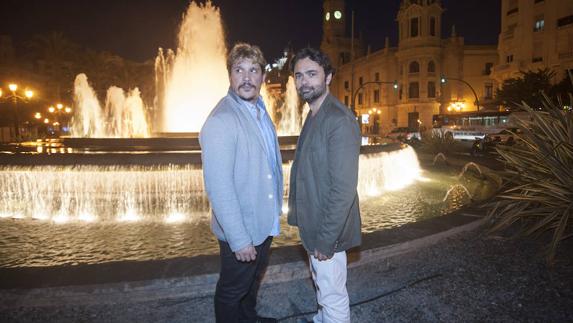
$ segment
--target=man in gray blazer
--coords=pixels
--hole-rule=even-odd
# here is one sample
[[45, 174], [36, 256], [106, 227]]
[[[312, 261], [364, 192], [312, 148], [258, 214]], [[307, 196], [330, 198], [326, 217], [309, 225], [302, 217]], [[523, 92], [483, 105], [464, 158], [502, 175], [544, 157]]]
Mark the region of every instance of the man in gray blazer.
[[311, 273], [316, 288], [319, 307], [318, 314], [314, 316], [314, 322], [350, 322], [349, 298], [346, 288], [347, 265], [346, 250], [359, 245], [361, 241], [361, 223], [357, 188], [359, 155], [361, 140], [360, 131], [354, 115], [350, 110], [329, 93], [328, 87], [334, 73], [327, 55], [309, 47], [298, 52], [292, 60], [291, 65], [298, 94], [310, 107], [310, 111], [306, 119], [298, 141], [290, 177], [289, 207], [288, 224], [298, 227], [303, 245], [309, 255]]
[[255, 309], [258, 287], [267, 264], [272, 237], [279, 234], [279, 217], [281, 210], [283, 190], [282, 175], [282, 162], [276, 133], [259, 93], [264, 77], [265, 60], [259, 47], [242, 43], [234, 46], [227, 58], [230, 86], [228, 93], [211, 112], [201, 130], [199, 139], [202, 151], [203, 173], [205, 186], [212, 210], [211, 227], [219, 242], [220, 249], [221, 269], [215, 295], [215, 313], [217, 322], [277, 322], [273, 319], [258, 317]]

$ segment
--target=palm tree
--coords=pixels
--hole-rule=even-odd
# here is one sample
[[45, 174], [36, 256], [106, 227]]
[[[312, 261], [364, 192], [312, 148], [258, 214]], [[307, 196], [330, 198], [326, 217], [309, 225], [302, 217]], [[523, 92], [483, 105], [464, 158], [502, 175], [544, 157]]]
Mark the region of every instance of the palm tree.
[[67, 39], [61, 32], [53, 32], [46, 34], [40, 34], [36, 35], [26, 44], [32, 57], [39, 66], [39, 74], [43, 74], [50, 81], [54, 82], [52, 88], [55, 94], [56, 100], [61, 100], [63, 92], [61, 87], [68, 84], [72, 86], [74, 70], [77, 65], [77, 57], [81, 57], [80, 51], [80, 47]]

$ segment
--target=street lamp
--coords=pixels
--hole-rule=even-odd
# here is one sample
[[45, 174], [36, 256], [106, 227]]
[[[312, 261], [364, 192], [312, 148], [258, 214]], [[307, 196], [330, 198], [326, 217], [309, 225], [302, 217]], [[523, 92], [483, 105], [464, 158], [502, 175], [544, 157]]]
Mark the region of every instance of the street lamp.
[[471, 90], [474, 95], [475, 99], [475, 102], [477, 109], [478, 114], [480, 110], [479, 100], [476, 92], [472, 86], [469, 83], [462, 79], [454, 78], [447, 77], [442, 75], [440, 79], [440, 83], [441, 85], [445, 85], [446, 84], [448, 80], [452, 80], [461, 82], [468, 86]]
[[393, 89], [396, 90], [398, 89], [398, 85], [397, 81], [392, 81], [394, 82], [388, 81], [370, 81], [364, 83], [357, 88], [354, 92], [352, 96], [352, 111], [353, 113], [357, 118], [360, 128], [362, 128], [361, 126], [362, 122], [360, 117], [357, 114], [355, 100], [358, 93], [361, 90], [367, 85], [372, 84], [376, 84], [380, 85], [385, 84], [391, 84], [393, 85]]
[[48, 108], [48, 112], [55, 115], [54, 116], [55, 121], [52, 125], [56, 128], [56, 125], [61, 132], [62, 126], [62, 114], [70, 114], [72, 111], [71, 107], [65, 106], [61, 103], [56, 103], [58, 104], [53, 105]]
[[15, 135], [17, 140], [21, 139], [20, 136], [20, 124], [19, 119], [18, 100], [22, 101], [27, 102], [34, 96], [34, 92], [29, 89], [25, 89], [24, 93], [18, 93], [18, 88], [19, 88], [18, 84], [14, 83], [10, 83], [8, 86], [10, 93], [4, 97], [4, 93], [0, 88], [0, 99], [3, 98], [6, 100], [11, 100], [14, 106], [14, 119]]

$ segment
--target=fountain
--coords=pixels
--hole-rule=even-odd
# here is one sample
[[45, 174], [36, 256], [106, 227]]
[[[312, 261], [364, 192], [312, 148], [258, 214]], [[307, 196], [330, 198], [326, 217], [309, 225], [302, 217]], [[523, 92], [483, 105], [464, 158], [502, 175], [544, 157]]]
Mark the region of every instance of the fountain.
[[[177, 52], [160, 49], [156, 62], [156, 116], [150, 115], [137, 89], [126, 91], [113, 86], [109, 88], [103, 108], [84, 74], [78, 75], [74, 84], [76, 106], [72, 129], [74, 135], [85, 142], [73, 146], [74, 141], [50, 142], [25, 154], [1, 154], [0, 160], [0, 222], [0, 267], [21, 267], [100, 263], [112, 261], [166, 259], [178, 257], [189, 257], [216, 252], [217, 244], [209, 229], [209, 206], [203, 187], [200, 153], [196, 138], [152, 137], [153, 131], [177, 133], [193, 133], [198, 131], [210, 110], [227, 91], [228, 81], [225, 65], [225, 47], [219, 11], [209, 2], [201, 6], [193, 2], [189, 6], [180, 29]], [[365, 146], [360, 157], [359, 192], [365, 232], [370, 232], [446, 213], [462, 206], [473, 193], [474, 189], [450, 189], [462, 183], [453, 175], [436, 174], [421, 170], [416, 154], [410, 146], [392, 145]], [[299, 112], [294, 82], [290, 77], [284, 99], [275, 102], [267, 92], [262, 93], [269, 109], [280, 109], [282, 117], [277, 127], [281, 134], [298, 135], [304, 114]], [[274, 242], [278, 246], [298, 244], [299, 240], [295, 230], [283, 222], [281, 234]], [[287, 186], [294, 147], [282, 145], [284, 181]], [[115, 138], [94, 143], [95, 139]], [[23, 245], [34, 247], [22, 250]]]

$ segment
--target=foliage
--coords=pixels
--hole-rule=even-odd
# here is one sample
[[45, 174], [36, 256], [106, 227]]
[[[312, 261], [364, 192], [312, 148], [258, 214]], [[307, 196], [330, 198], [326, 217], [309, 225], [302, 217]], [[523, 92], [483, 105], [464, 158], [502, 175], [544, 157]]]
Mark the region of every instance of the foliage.
[[455, 143], [453, 136], [447, 134], [445, 129], [438, 128], [434, 128], [427, 131], [421, 133], [421, 145], [423, 149], [433, 154], [443, 153], [448, 154], [452, 149]]
[[519, 109], [522, 105], [522, 101], [535, 109], [543, 106], [542, 101], [542, 92], [549, 93], [551, 88], [551, 80], [554, 76], [554, 72], [546, 68], [535, 71], [520, 71], [520, 77], [505, 79], [500, 89], [496, 91], [496, 100], [500, 103], [509, 108]]
[[490, 217], [494, 222], [493, 231], [500, 230], [516, 224], [522, 224], [520, 234], [530, 235], [551, 232], [552, 236], [547, 255], [549, 263], [553, 260], [560, 242], [573, 236], [573, 112], [564, 108], [560, 101], [555, 103], [543, 94], [543, 111], [535, 110], [525, 103], [520, 107], [529, 113], [530, 120], [519, 120], [523, 133], [516, 136], [518, 143], [512, 146], [500, 146], [496, 149], [506, 164], [506, 185], [503, 190], [491, 204]]
[[90, 82], [100, 97], [105, 97], [106, 89], [113, 85], [128, 89], [139, 87], [143, 94], [147, 96], [143, 99], [150, 103], [153, 99], [152, 95], [154, 91], [153, 64], [138, 63], [130, 61], [108, 52], [102, 52], [84, 48], [68, 39], [61, 32], [52, 32], [45, 34], [38, 34], [25, 43], [27, 58], [32, 64], [34, 73], [39, 75], [43, 80], [43, 95], [52, 95], [51, 99], [44, 96], [44, 101], [68, 101], [72, 100], [73, 83], [77, 74], [84, 73], [88, 76]]

